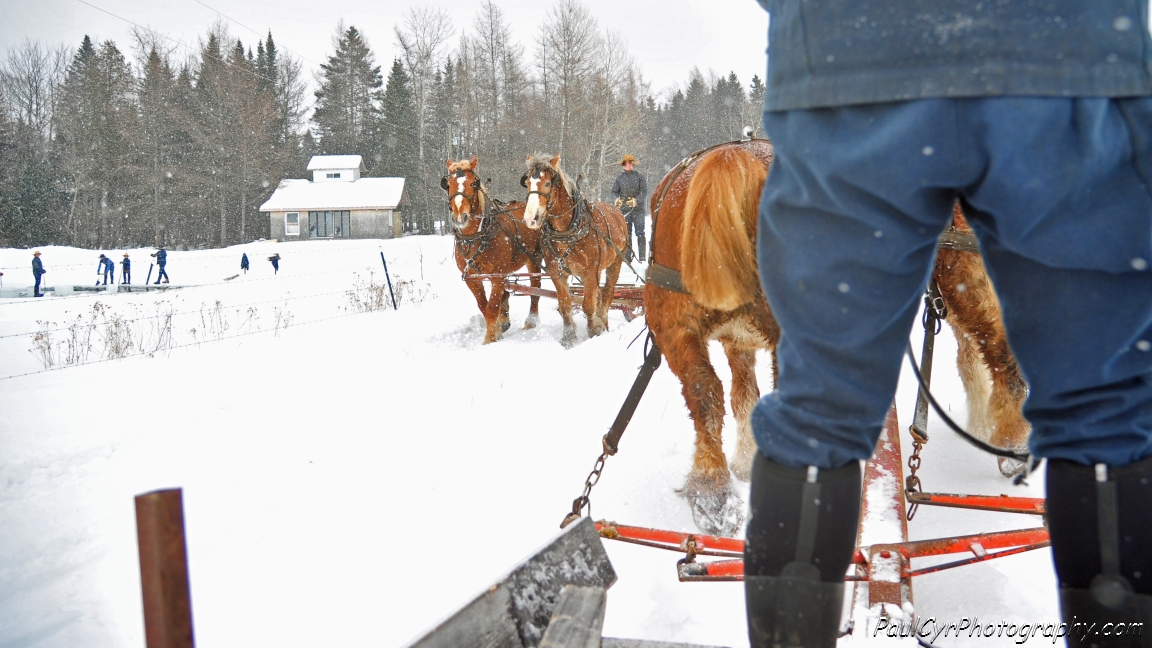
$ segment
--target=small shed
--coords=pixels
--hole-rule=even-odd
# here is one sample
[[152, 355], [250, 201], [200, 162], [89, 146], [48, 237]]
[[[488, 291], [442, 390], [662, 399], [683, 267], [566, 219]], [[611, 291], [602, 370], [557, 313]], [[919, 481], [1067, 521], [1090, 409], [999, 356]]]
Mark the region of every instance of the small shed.
[[312, 156], [307, 168], [312, 174], [312, 179], [284, 179], [266, 202], [258, 210], [269, 215], [272, 238], [283, 241], [317, 239], [360, 238], [398, 238], [402, 232], [402, 210], [408, 203], [404, 178], [363, 178], [364, 166], [360, 155]]

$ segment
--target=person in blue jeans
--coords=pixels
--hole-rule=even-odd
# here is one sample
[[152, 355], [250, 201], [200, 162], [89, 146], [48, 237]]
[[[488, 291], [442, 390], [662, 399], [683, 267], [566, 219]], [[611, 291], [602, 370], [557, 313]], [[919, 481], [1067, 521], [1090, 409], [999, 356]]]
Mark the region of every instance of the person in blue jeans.
[[838, 635], [844, 577], [853, 553], [861, 494], [859, 461], [871, 456], [893, 397], [911, 327], [932, 269], [937, 238], [950, 225], [952, 204], [961, 201], [1001, 301], [1009, 341], [1031, 390], [1023, 411], [1032, 425], [1030, 453], [1047, 461], [1047, 516], [1062, 615], [1066, 623], [1143, 623], [1144, 637], [1092, 636], [1098, 646], [1152, 646], [1152, 84], [1152, 55], [1147, 0], [1051, 0], [1047, 3], [896, 0], [803, 2], [760, 0], [771, 15], [764, 127], [776, 155], [761, 198], [757, 256], [763, 287], [781, 328], [778, 389], [758, 402], [751, 421], [760, 452], [754, 461], [745, 560], [746, 602], [751, 646], [834, 647]]
[[165, 270], [167, 254], [163, 246], [159, 246], [158, 251], [150, 255], [156, 258], [158, 269], [157, 281], [153, 284], [160, 285], [162, 277], [165, 284], [169, 282], [168, 276]]
[[249, 269], [250, 263], [249, 265], [249, 260], [246, 253], [242, 253], [242, 257], [240, 266], [245, 275]]
[[124, 253], [123, 258], [121, 263], [122, 267], [122, 283], [130, 285], [131, 283], [131, 262], [128, 253]]
[[41, 254], [39, 251], [35, 251], [32, 263], [32, 269], [34, 276], [35, 283], [34, 290], [34, 297], [42, 297], [43, 295], [40, 291], [42, 276], [47, 272], [44, 268], [40, 258]]
[[108, 285], [110, 279], [114, 284], [114, 265], [109, 258], [102, 254], [99, 256], [98, 269], [97, 275], [103, 275], [103, 279], [104, 285]]

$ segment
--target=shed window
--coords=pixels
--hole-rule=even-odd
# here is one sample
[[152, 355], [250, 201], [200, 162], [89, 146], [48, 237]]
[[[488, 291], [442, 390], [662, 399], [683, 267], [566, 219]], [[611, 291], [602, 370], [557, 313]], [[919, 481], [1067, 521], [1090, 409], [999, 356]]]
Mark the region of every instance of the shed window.
[[333, 173], [328, 173], [326, 174], [326, 178], [331, 179], [338, 179], [341, 177], [341, 173], [337, 172]]
[[299, 213], [295, 212], [285, 213], [285, 235], [299, 235], [300, 231], [299, 224]]
[[309, 211], [309, 236], [315, 238], [344, 238], [350, 236], [350, 211]]

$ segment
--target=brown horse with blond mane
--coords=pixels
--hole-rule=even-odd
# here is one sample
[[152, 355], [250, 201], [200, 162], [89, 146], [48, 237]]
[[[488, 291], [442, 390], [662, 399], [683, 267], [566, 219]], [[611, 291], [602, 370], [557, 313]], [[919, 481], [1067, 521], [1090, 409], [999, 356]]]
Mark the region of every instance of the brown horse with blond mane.
[[[509, 328], [507, 280], [503, 275], [515, 272], [526, 266], [531, 273], [530, 282], [535, 289], [540, 287], [538, 252], [540, 233], [525, 226], [523, 220], [524, 202], [504, 203], [490, 199], [478, 173], [478, 158], [474, 156], [470, 161], [446, 162], [448, 174], [441, 179], [441, 186], [449, 195], [451, 222], [455, 238], [455, 260], [466, 284], [473, 294], [486, 323], [485, 345], [494, 342]], [[526, 330], [538, 325], [538, 296], [532, 296], [529, 315], [524, 326]], [[488, 275], [491, 286], [490, 295], [485, 295], [484, 278], [476, 275]]]
[[[665, 176], [652, 194], [653, 248], [644, 295], [646, 321], [670, 368], [682, 382], [682, 392], [696, 431], [694, 460], [680, 494], [687, 499], [697, 526], [703, 533], [734, 536], [744, 522], [744, 503], [732, 487], [731, 474], [747, 482], [757, 447], [751, 432], [750, 414], [760, 395], [755, 369], [756, 352], [761, 349], [775, 350], [781, 333], [761, 288], [755, 249], [760, 194], [774, 154], [767, 140], [748, 140], [723, 144], [690, 156]], [[934, 274], [949, 311], [947, 317], [961, 346], [957, 362], [970, 402], [970, 425], [1001, 447], [1018, 448], [1024, 444], [1028, 430], [1020, 412], [1023, 394], [1019, 370], [1007, 345], [998, 305], [978, 254], [941, 250]], [[732, 373], [731, 404], [737, 424], [736, 452], [730, 463], [726, 460], [721, 437], [725, 412], [722, 384], [709, 360], [709, 341], [721, 341]], [[775, 385], [778, 370], [772, 357], [772, 377]], [[1005, 475], [1014, 467], [1001, 463]]]
[[[560, 157], [527, 156], [528, 170], [521, 179], [521, 183], [528, 191], [524, 209], [524, 220], [528, 227], [540, 231], [540, 241], [546, 269], [555, 286], [564, 328], [561, 344], [568, 348], [576, 344], [576, 332], [572, 317], [572, 298], [567, 284], [569, 276], [576, 276], [584, 288], [582, 308], [586, 317], [589, 338], [608, 330], [607, 312], [614, 294], [623, 259], [622, 252], [627, 240], [625, 222], [622, 213], [610, 204], [601, 202], [591, 203], [580, 196], [578, 188], [560, 168]], [[605, 271], [605, 285], [600, 288], [599, 279], [601, 271]]]

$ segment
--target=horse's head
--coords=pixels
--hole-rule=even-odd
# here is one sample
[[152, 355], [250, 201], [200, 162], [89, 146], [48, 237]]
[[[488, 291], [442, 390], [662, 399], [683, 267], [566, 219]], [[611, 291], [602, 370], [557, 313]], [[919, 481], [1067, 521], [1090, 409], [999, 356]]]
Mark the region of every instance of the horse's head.
[[478, 159], [475, 155], [470, 161], [464, 160], [456, 162], [450, 160], [446, 161], [447, 173], [441, 180], [441, 186], [448, 194], [450, 211], [452, 215], [454, 225], [458, 228], [465, 226], [472, 218], [481, 216], [486, 208], [486, 196], [478, 172]]
[[557, 198], [571, 196], [570, 181], [560, 169], [560, 156], [549, 159], [539, 156], [527, 156], [526, 161], [528, 169], [521, 179], [521, 185], [528, 190], [524, 211], [524, 221], [531, 229], [539, 229], [551, 211]]

